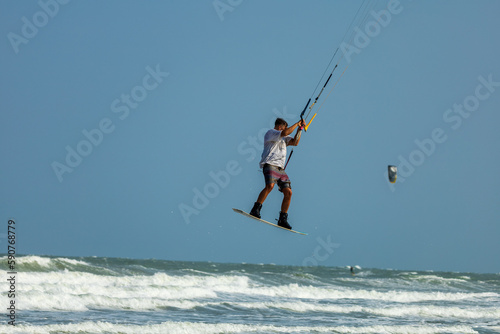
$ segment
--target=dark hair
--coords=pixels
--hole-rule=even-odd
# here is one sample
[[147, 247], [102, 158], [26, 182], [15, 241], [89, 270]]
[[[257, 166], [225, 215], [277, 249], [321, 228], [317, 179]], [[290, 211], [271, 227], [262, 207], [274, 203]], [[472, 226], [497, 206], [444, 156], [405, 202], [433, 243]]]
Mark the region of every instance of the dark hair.
[[281, 118], [277, 118], [275, 122], [275, 126], [281, 125], [285, 125], [285, 127], [288, 127], [288, 123], [283, 119]]

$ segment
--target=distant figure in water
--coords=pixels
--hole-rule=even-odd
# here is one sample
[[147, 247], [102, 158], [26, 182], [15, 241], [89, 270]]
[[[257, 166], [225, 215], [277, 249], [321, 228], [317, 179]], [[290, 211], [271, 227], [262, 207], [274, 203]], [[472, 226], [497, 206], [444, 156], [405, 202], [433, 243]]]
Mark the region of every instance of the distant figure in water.
[[355, 275], [354, 268], [352, 265], [350, 268], [351, 275], [354, 276]]

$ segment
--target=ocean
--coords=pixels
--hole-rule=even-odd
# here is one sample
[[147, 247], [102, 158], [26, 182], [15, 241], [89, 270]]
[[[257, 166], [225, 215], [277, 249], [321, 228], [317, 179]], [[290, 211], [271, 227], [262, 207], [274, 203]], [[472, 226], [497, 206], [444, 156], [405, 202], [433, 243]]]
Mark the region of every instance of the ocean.
[[[0, 333], [248, 333], [500, 333], [500, 274], [490, 274], [372, 269], [357, 267], [353, 276], [348, 267], [306, 267], [263, 264], [233, 264], [202, 262], [178, 262], [150, 259], [146, 260], [92, 257], [77, 258], [38, 256], [21, 256], [16, 259], [15, 282], [11, 281], [6, 256], [2, 256], [0, 264], [0, 276], [3, 283], [0, 306], [5, 312], [0, 325]], [[15, 325], [9, 324], [9, 305], [14, 300]], [[16, 295], [9, 294], [9, 289], [14, 289]]]

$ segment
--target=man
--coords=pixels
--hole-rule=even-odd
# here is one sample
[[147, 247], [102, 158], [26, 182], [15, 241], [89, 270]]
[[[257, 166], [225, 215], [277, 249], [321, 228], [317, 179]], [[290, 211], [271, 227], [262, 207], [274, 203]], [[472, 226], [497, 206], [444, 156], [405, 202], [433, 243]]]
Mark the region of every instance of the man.
[[[300, 140], [301, 132], [306, 123], [302, 120], [289, 127], [286, 121], [278, 117], [275, 122], [275, 127], [267, 132], [264, 137], [264, 148], [260, 165], [263, 170], [266, 185], [259, 195], [250, 213], [253, 217], [261, 218], [260, 211], [265, 200], [274, 187], [275, 183], [277, 183], [280, 191], [284, 194], [279, 218], [278, 225], [288, 229], [292, 229], [288, 222], [288, 216], [287, 212], [290, 205], [292, 193], [290, 180], [284, 170], [287, 152], [286, 151], [286, 146], [297, 146]], [[290, 134], [298, 127], [295, 137], [291, 138]]]

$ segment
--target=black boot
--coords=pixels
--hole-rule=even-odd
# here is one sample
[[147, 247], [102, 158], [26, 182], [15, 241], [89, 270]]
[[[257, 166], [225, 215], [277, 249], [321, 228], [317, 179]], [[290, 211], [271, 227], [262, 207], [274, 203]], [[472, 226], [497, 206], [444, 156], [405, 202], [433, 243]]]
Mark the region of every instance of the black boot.
[[287, 220], [288, 216], [288, 214], [286, 213], [280, 212], [280, 216], [278, 222], [278, 226], [288, 229], [292, 229], [292, 228], [289, 224]]
[[262, 207], [262, 204], [258, 202], [255, 202], [253, 207], [251, 211], [250, 210], [250, 215], [254, 216], [255, 217], [260, 219], [261, 218], [260, 211]]

